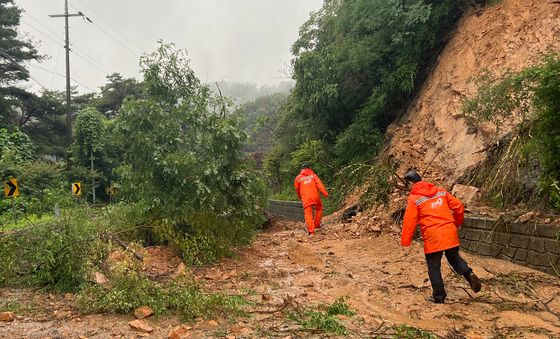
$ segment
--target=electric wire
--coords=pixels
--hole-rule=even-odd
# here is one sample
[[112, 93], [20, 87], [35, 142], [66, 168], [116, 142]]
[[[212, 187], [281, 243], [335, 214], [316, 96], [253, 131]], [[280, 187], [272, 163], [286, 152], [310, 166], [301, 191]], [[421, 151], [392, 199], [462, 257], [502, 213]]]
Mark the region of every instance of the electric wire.
[[[27, 65], [34, 68], [41, 70], [45, 72], [53, 74], [53, 76], [59, 76], [65, 78], [67, 77], [63, 74], [56, 72], [51, 71], [41, 66], [28, 63]], [[69, 79], [78, 85], [87, 89], [90, 91], [95, 92], [95, 90], [77, 80], [71, 77]]]
[[[85, 56], [87, 53], [73, 44], [71, 42], [70, 47], [70, 51], [79, 58], [83, 60], [94, 67], [105, 75], [108, 73], [114, 73], [110, 68], [91, 58], [87, 56]], [[58, 38], [62, 41], [57, 41], [56, 39], [37, 28], [24, 20], [21, 20], [28, 26], [56, 43], [60, 46], [61, 42], [63, 48], [65, 44], [64, 39]]]
[[[104, 19], [100, 14], [95, 11], [90, 7], [83, 2], [79, 0], [74, 0], [78, 3], [92, 13], [98, 18], [105, 23], [116, 32], [120, 34], [123, 38], [134, 45], [138, 50], [142, 51], [143, 48], [132, 39], [128, 36], [125, 34], [115, 26], [111, 24], [108, 20]], [[72, 5], [71, 3], [70, 6], [71, 6], [75, 9]]]
[[[86, 15], [86, 20], [100, 30], [110, 38], [122, 47], [138, 58], [140, 58], [140, 55], [134, 51], [118, 39], [113, 35], [106, 30], [88, 17]], [[69, 6], [73, 8], [73, 9], [81, 13], [78, 9], [71, 5]]]
[[38, 85], [44, 90], [47, 90], [45, 86], [35, 78], [31, 75], [29, 71], [23, 67], [10, 56], [6, 51], [1, 48], [0, 49], [0, 55], [4, 56], [5, 58], [13, 64], [20, 70], [29, 77], [30, 80], [34, 82]]

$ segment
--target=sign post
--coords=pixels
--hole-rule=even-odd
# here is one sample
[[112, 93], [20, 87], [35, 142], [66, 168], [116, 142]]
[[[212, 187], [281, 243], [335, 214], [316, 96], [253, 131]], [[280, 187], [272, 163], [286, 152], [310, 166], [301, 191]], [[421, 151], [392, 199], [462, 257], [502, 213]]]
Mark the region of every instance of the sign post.
[[8, 198], [12, 198], [12, 204], [14, 223], [17, 223], [17, 216], [15, 204], [15, 198], [19, 196], [19, 187], [18, 182], [16, 178], [10, 178], [10, 179], [4, 182], [4, 189], [5, 197]]
[[74, 182], [72, 185], [72, 194], [75, 196], [76, 200], [76, 204], [78, 204], [78, 198], [82, 195], [81, 184], [80, 182]]

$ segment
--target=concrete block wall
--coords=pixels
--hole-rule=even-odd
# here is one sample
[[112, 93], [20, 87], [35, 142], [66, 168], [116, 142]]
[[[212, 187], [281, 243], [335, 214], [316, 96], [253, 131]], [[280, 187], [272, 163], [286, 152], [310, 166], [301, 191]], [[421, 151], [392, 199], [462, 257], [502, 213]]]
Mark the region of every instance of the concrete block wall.
[[273, 200], [269, 200], [269, 204], [268, 211], [272, 216], [279, 217], [287, 220], [304, 222], [304, 216], [303, 207], [301, 202]]
[[495, 219], [483, 217], [467, 217], [459, 233], [462, 248], [468, 252], [503, 259], [548, 273], [553, 274], [560, 273], [560, 243], [557, 238], [557, 226], [528, 223], [505, 222]]

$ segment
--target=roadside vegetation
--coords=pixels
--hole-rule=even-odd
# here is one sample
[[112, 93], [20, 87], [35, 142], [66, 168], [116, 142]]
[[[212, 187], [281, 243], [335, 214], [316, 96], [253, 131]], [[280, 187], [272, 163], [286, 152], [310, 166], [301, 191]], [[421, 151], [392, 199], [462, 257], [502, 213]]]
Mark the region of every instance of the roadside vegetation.
[[[534, 208], [560, 210], [560, 128], [560, 55], [553, 53], [543, 57], [540, 63], [517, 73], [509, 73], [502, 77], [486, 72], [474, 80], [479, 84], [479, 90], [476, 96], [466, 99], [464, 106], [464, 112], [474, 126], [484, 122], [491, 122], [494, 126], [492, 138], [493, 142], [486, 147], [488, 158], [485, 164], [468, 175], [463, 181], [474, 183], [485, 192], [487, 201], [500, 208], [522, 203], [530, 204]], [[517, 125], [511, 133], [503, 133], [503, 126]]]

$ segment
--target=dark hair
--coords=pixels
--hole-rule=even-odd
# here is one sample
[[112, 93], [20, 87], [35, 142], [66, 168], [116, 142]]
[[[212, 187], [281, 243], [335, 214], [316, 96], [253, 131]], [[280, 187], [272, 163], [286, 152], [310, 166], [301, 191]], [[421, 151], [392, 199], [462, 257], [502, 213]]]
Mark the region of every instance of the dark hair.
[[309, 163], [302, 163], [301, 165], [301, 169], [305, 169], [308, 168], [309, 170], [310, 166]]
[[421, 176], [416, 172], [417, 171], [412, 170], [408, 172], [407, 172], [404, 177], [405, 182], [410, 182], [414, 183], [418, 182], [422, 180]]

